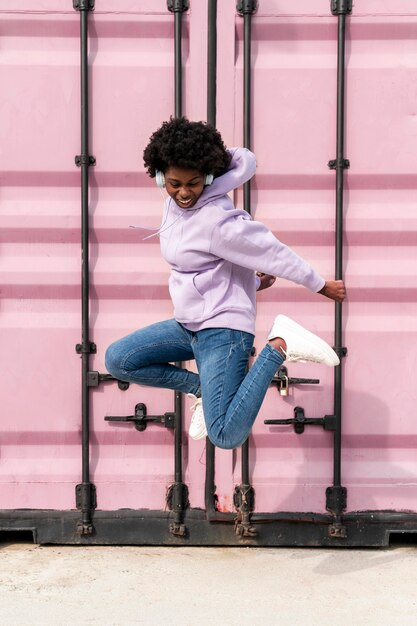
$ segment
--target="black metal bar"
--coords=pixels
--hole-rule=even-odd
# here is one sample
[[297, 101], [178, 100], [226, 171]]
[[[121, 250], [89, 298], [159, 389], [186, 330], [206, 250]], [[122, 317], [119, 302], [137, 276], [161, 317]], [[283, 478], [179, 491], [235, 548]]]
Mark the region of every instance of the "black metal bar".
[[20, 509], [0, 511], [0, 532], [6, 540], [9, 533], [29, 533], [36, 544], [98, 545], [109, 545], [230, 546], [240, 547], [251, 546], [314, 546], [322, 548], [379, 547], [388, 547], [391, 535], [402, 535], [417, 539], [417, 513], [386, 511], [361, 511], [346, 513], [343, 518], [349, 532], [346, 540], [329, 537], [327, 530], [332, 518], [330, 514], [298, 513], [285, 512], [253, 515], [252, 521], [256, 526], [261, 525], [261, 532], [255, 537], [247, 537], [243, 540], [233, 532], [233, 516], [229, 515], [229, 522], [214, 525], [205, 519], [204, 512], [198, 509], [189, 509], [187, 513], [187, 523], [191, 531], [187, 537], [174, 537], [166, 527], [166, 511], [132, 510], [96, 511], [94, 518], [96, 534], [91, 537], [84, 537], [73, 533], [78, 512], [70, 511]]
[[82, 319], [82, 343], [76, 347], [77, 352], [81, 354], [82, 366], [82, 483], [76, 487], [76, 502], [77, 508], [81, 509], [82, 517], [77, 526], [78, 533], [85, 535], [91, 535], [93, 531], [92, 519], [93, 511], [96, 507], [96, 498], [95, 487], [90, 481], [90, 454], [89, 450], [90, 436], [90, 405], [89, 382], [88, 378], [90, 353], [97, 351], [95, 345], [90, 342], [89, 330], [89, 210], [88, 203], [89, 181], [89, 166], [95, 164], [95, 159], [89, 155], [89, 123], [88, 64], [88, 12], [94, 8], [93, 0], [74, 0], [73, 5], [75, 9], [80, 11], [80, 72], [81, 94], [81, 154], [76, 159], [76, 163], [81, 169], [81, 230], [82, 264], [81, 309]]
[[217, 0], [208, 0], [208, 26], [207, 59], [207, 122], [213, 126], [216, 126], [216, 112], [217, 90]]
[[[217, 0], [208, 0], [207, 45], [207, 122], [215, 127], [216, 123], [217, 81]], [[211, 522], [231, 521], [231, 515], [217, 511], [217, 499], [215, 481], [215, 447], [207, 437], [206, 442], [206, 461], [205, 484], [205, 509], [206, 519]]]
[[[244, 12], [244, 62], [243, 113], [243, 123], [244, 147], [251, 149], [251, 26], [252, 14], [248, 12]], [[250, 180], [244, 184], [243, 190], [244, 210], [251, 214], [251, 189]]]
[[[174, 472], [175, 480], [174, 484], [169, 487], [167, 498], [167, 503], [169, 508], [174, 514], [174, 520], [170, 525], [170, 533], [176, 536], [185, 536], [187, 531], [184, 522], [184, 514], [186, 509], [189, 505], [188, 498], [188, 487], [183, 482], [182, 457], [182, 442], [183, 410], [182, 393], [175, 390], [174, 395], [175, 425], [174, 436]], [[181, 117], [183, 106], [182, 96], [183, 86], [182, 53], [182, 15], [189, 7], [188, 0], [168, 0], [168, 9], [174, 13], [174, 58], [175, 92], [175, 117]], [[181, 362], [176, 362], [175, 365], [181, 368]]]
[[[217, 0], [208, 0], [208, 15], [207, 38], [208, 43], [207, 54], [207, 122], [216, 127], [217, 80]], [[206, 461], [205, 484], [205, 504], [206, 518], [212, 522], [222, 516], [216, 509], [217, 500], [215, 482], [215, 447], [207, 437], [206, 442]]]
[[175, 59], [175, 113], [176, 117], [180, 117], [182, 114], [182, 13], [178, 12], [175, 12], [174, 17], [174, 30], [175, 32], [174, 37]]
[[[329, 163], [330, 167], [336, 170], [336, 219], [335, 242], [335, 277], [337, 281], [343, 279], [343, 241], [344, 221], [343, 211], [344, 189], [344, 170], [350, 165], [344, 155], [345, 111], [345, 49], [346, 27], [346, 15], [351, 12], [352, 6], [351, 0], [332, 0], [331, 10], [333, 14], [338, 16], [337, 74], [337, 97], [336, 160]], [[335, 420], [333, 466], [333, 486], [326, 489], [326, 508], [334, 515], [334, 521], [329, 530], [329, 535], [333, 537], [345, 537], [346, 533], [342, 521], [342, 514], [347, 505], [346, 498], [348, 493], [341, 483], [342, 414], [342, 357], [341, 362], [334, 370], [334, 412]], [[342, 303], [335, 303], [335, 319], [334, 336], [335, 350], [340, 357], [345, 356], [347, 350], [343, 347], [342, 324]]]
[[[251, 522], [251, 516], [254, 509], [254, 490], [250, 483], [249, 472], [249, 437], [241, 447], [241, 484], [235, 487], [234, 502], [237, 511], [236, 526], [236, 533], [242, 537], [255, 536], [256, 531]], [[243, 137], [244, 147], [251, 149], [251, 99], [252, 95], [251, 82], [251, 35], [252, 15], [256, 9], [256, 2], [246, 0], [237, 4], [237, 11], [243, 15], [244, 21], [244, 61], [243, 72], [244, 76], [243, 93]], [[251, 215], [251, 191], [250, 180], [243, 185], [243, 209]]]

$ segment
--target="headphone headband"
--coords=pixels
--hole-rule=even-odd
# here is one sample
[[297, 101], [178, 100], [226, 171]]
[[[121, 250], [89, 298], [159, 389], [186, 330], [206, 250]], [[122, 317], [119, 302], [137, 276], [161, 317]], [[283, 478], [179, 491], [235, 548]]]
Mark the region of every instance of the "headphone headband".
[[[156, 183], [159, 188], [165, 188], [165, 178], [164, 173], [158, 170], [156, 170], [155, 177]], [[204, 185], [206, 186], [211, 185], [214, 179], [214, 178], [213, 174], [206, 174], [204, 178]]]

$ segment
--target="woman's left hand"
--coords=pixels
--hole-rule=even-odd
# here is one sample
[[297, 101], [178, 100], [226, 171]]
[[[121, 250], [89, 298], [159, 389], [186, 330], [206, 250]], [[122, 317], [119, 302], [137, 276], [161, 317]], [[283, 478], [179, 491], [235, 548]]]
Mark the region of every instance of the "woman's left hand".
[[258, 291], [260, 291], [270, 287], [275, 283], [277, 277], [267, 274], [262, 273], [257, 271], [256, 275], [260, 278], [260, 284], [257, 290]]

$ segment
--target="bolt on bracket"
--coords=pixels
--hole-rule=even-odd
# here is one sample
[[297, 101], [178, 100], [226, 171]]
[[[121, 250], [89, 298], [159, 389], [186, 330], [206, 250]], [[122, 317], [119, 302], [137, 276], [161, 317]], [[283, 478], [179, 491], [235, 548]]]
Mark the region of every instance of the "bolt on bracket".
[[350, 161], [347, 159], [335, 159], [329, 161], [328, 164], [329, 169], [335, 170], [338, 169], [349, 169], [350, 167]]
[[253, 14], [258, 8], [258, 4], [257, 0], [238, 0], [236, 7], [237, 12], [242, 16], [246, 14]]
[[186, 12], [189, 8], [189, 1], [187, 0], [167, 0], [167, 7], [170, 12], [179, 13]]
[[77, 155], [74, 160], [77, 167], [81, 167], [83, 165], [91, 166], [95, 166], [96, 164], [96, 159], [94, 156], [86, 155]]
[[117, 382], [119, 388], [123, 391], [127, 390], [131, 384], [126, 381], [122, 381], [115, 378], [109, 374], [102, 374], [97, 371], [89, 371], [87, 374], [87, 387], [97, 387], [101, 382], [112, 381]]
[[90, 11], [94, 10], [95, 6], [95, 0], [73, 0], [73, 7], [75, 10], [82, 11]]
[[331, 11], [333, 15], [344, 15], [352, 13], [352, 7], [353, 3], [352, 0], [331, 0]]

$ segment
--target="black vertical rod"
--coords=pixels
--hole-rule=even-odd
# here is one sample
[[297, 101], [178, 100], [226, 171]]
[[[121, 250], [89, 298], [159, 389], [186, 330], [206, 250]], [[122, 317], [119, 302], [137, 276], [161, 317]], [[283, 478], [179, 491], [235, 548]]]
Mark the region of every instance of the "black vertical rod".
[[[237, 9], [243, 14], [244, 24], [244, 39], [243, 90], [243, 133], [244, 147], [251, 149], [251, 116], [252, 112], [251, 101], [252, 95], [251, 74], [252, 70], [251, 63], [251, 36], [252, 16], [256, 8], [256, 2], [247, 1], [242, 3], [241, 8], [238, 3]], [[234, 501], [237, 511], [236, 532], [244, 536], [254, 536], [256, 532], [250, 521], [254, 503], [254, 490], [250, 484], [249, 469], [249, 436], [241, 447], [241, 484], [235, 487]], [[243, 185], [243, 209], [251, 215], [251, 185], [249, 180]]]
[[[345, 28], [346, 14], [338, 15], [338, 55], [337, 78], [337, 135], [336, 156], [337, 164], [341, 166], [344, 162], [344, 96], [345, 46]], [[342, 409], [342, 363], [334, 370], [334, 413], [336, 417], [336, 429], [334, 435], [334, 472], [333, 481], [335, 486], [341, 486], [341, 431]], [[343, 204], [344, 182], [344, 167], [336, 166], [336, 209], [335, 276], [336, 280], [343, 280]], [[335, 306], [335, 345], [340, 354], [342, 347], [342, 304], [337, 302]]]
[[178, 11], [175, 11], [174, 16], [174, 38], [175, 60], [175, 117], [182, 117], [182, 12]]
[[[335, 280], [343, 280], [343, 243], [344, 221], [343, 217], [344, 175], [344, 170], [349, 167], [349, 162], [344, 156], [345, 110], [345, 53], [346, 15], [352, 12], [352, 0], [332, 0], [331, 5], [332, 14], [338, 16], [337, 71], [337, 103], [336, 136], [336, 160], [330, 162], [329, 166], [336, 171], [336, 199], [335, 260]], [[343, 347], [342, 318], [342, 303], [335, 303], [334, 340], [336, 352], [340, 359], [340, 364], [334, 369], [334, 405], [335, 427], [333, 443], [333, 486], [326, 489], [326, 507], [333, 515], [333, 523], [329, 528], [329, 537], [346, 537], [346, 529], [342, 523], [342, 515], [347, 506], [347, 489], [342, 486], [341, 477], [342, 423], [342, 359], [348, 351]]]
[[217, 0], [208, 0], [208, 31], [207, 54], [207, 119], [208, 123], [215, 127], [216, 125], [216, 111], [217, 89]]
[[[243, 121], [244, 147], [251, 149], [251, 28], [252, 14], [249, 12], [244, 12], [244, 76], [243, 113]], [[244, 184], [243, 196], [244, 202], [244, 210], [251, 214], [251, 199], [250, 195], [251, 191], [250, 180]]]
[[89, 190], [89, 167], [96, 162], [89, 154], [89, 122], [88, 63], [88, 11], [94, 8], [94, 0], [74, 0], [73, 5], [75, 9], [80, 11], [80, 77], [81, 99], [81, 155], [75, 159], [81, 170], [81, 250], [82, 254], [81, 285], [82, 343], [77, 346], [77, 352], [81, 354], [82, 366], [82, 483], [76, 486], [76, 507], [81, 510], [82, 517], [77, 525], [77, 529], [80, 534], [89, 535], [93, 533], [92, 519], [93, 511], [96, 506], [96, 492], [95, 487], [90, 480], [90, 398], [88, 382], [88, 376], [90, 361], [90, 353], [95, 352], [95, 345], [90, 342], [89, 323], [89, 208], [88, 204]]
[[[82, 222], [81, 230], [82, 244], [82, 342], [84, 346], [89, 346], [89, 227], [88, 202], [89, 164], [82, 158], [81, 167], [81, 200]], [[87, 34], [88, 28], [87, 11], [80, 11], [81, 46], [81, 154], [89, 156], [88, 135], [88, 63]], [[86, 384], [89, 367], [89, 351], [83, 351], [82, 358], [82, 371], [83, 417], [82, 424], [83, 428], [82, 441], [82, 479], [84, 483], [89, 483], [89, 390]]]
[[[217, 0], [208, 0], [208, 16], [207, 39], [207, 122], [215, 127], [216, 123], [217, 89]], [[217, 515], [216, 507], [215, 480], [215, 447], [207, 436], [206, 441], [206, 461], [205, 484], [205, 507], [207, 519], [215, 519]]]
[[[252, 14], [248, 12], [244, 14], [244, 66], [243, 70], [244, 74], [243, 97], [243, 131], [244, 147], [251, 149], [251, 28]], [[242, 456], [241, 479], [243, 484], [249, 485], [249, 439], [247, 439], [242, 446]], [[243, 209], [251, 215], [251, 189], [250, 180], [243, 185]]]
[[[174, 37], [175, 73], [175, 117], [182, 117], [182, 11], [175, 11], [174, 16]], [[176, 424], [174, 437], [175, 457], [175, 483], [182, 483], [182, 424], [183, 420], [182, 407], [182, 395], [180, 391], [175, 391], [175, 404]], [[176, 365], [181, 368], [181, 363], [177, 361]]]
[[[175, 418], [174, 441], [174, 482], [170, 507], [174, 514], [174, 522], [170, 526], [170, 532], [175, 535], [183, 537], [186, 533], [186, 529], [183, 522], [185, 510], [188, 506], [188, 488], [183, 482], [182, 453], [182, 443], [183, 409], [182, 395], [180, 391], [175, 391], [174, 396]], [[175, 115], [177, 118], [182, 116], [182, 99], [183, 83], [182, 60], [182, 13], [188, 9], [188, 2], [184, 0], [168, 0], [168, 9], [174, 13], [174, 55]], [[181, 362], [176, 362], [175, 365], [181, 367]]]

